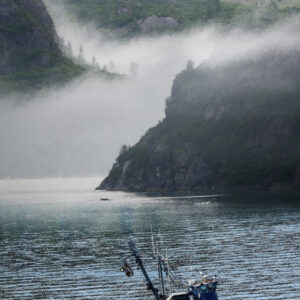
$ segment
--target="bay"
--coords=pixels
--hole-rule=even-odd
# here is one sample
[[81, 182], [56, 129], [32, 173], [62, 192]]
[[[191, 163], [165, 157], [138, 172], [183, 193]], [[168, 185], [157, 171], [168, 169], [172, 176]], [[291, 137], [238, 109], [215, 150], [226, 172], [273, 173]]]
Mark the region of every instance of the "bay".
[[[128, 278], [119, 271], [124, 257], [130, 254], [126, 240], [133, 238], [141, 252], [142, 257], [152, 279], [156, 279], [156, 265], [152, 258], [151, 236], [153, 232], [162, 243], [163, 252], [167, 249], [170, 262], [176, 270], [177, 274], [186, 280], [197, 279], [206, 274], [217, 275], [219, 280], [218, 293], [220, 299], [300, 299], [300, 193], [276, 192], [250, 192], [159, 195], [149, 195], [118, 192], [94, 191], [99, 182], [99, 178], [63, 178], [62, 179], [0, 180], [0, 299], [152, 299], [150, 294], [146, 289], [142, 275], [134, 267], [134, 277]], [[107, 198], [107, 202], [100, 199]]]

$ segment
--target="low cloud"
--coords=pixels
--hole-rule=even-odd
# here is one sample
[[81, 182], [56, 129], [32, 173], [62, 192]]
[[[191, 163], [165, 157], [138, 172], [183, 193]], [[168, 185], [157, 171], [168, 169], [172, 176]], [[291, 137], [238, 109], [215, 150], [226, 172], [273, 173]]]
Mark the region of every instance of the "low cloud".
[[[247, 57], [253, 58], [275, 48], [288, 54], [289, 49], [300, 46], [300, 38], [298, 33], [300, 28], [297, 17], [283, 24], [278, 24], [260, 33], [252, 33], [239, 30], [226, 31], [214, 26], [199, 28], [187, 32], [157, 37], [137, 38], [126, 42], [107, 40], [91, 25], [84, 26], [74, 23], [63, 10], [55, 11], [55, 7], [51, 5], [50, 10], [53, 16], [59, 36], [72, 43], [74, 50], [83, 45], [86, 60], [91, 61], [94, 56], [101, 66], [105, 65], [113, 71], [130, 75], [126, 80], [107, 81], [91, 76], [85, 76], [74, 81], [63, 88], [55, 88], [44, 90], [29, 101], [20, 101], [19, 96], [14, 95], [0, 103], [0, 156], [1, 162], [0, 177], [79, 176], [95, 175], [102, 176], [108, 172], [122, 144], [134, 144], [148, 128], [153, 126], [164, 117], [165, 99], [170, 94], [173, 78], [184, 68], [190, 58], [196, 66], [205, 60], [213, 64], [225, 63]], [[135, 71], [131, 68], [133, 61]]]

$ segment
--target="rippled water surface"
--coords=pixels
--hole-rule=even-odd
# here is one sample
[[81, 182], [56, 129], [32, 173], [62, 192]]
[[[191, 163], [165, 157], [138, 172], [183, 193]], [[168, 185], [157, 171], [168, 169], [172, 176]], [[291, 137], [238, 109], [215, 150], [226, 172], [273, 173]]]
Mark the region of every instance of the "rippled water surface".
[[[135, 276], [129, 279], [119, 272], [122, 260], [129, 253], [126, 241], [129, 237], [133, 237], [141, 251], [146, 266], [152, 278], [156, 278], [155, 264], [151, 259], [151, 226], [164, 242], [164, 246], [168, 251], [170, 261], [180, 275], [187, 280], [201, 277], [200, 273], [218, 275], [219, 281], [218, 291], [219, 299], [300, 299], [300, 194], [267, 192], [208, 195], [194, 195], [186, 198], [182, 195], [164, 197], [129, 194], [118, 192], [93, 192], [94, 187], [99, 183], [97, 178], [74, 179], [6, 180], [0, 181], [0, 299], [152, 299], [150, 293], [145, 290], [145, 284], [139, 271], [135, 271]], [[100, 198], [109, 198], [109, 201], [101, 201]]]

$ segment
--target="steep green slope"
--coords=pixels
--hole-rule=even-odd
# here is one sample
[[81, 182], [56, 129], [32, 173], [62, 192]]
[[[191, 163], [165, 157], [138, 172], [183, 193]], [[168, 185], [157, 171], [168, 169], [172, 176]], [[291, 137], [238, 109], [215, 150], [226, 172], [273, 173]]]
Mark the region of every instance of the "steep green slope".
[[167, 100], [166, 118], [155, 127], [149, 130], [135, 146], [123, 148], [109, 175], [98, 188], [104, 189], [138, 191], [185, 191], [211, 189], [300, 187], [300, 81], [300, 49], [287, 52], [273, 50], [256, 57], [252, 60], [245, 59], [228, 64], [222, 64], [213, 67], [207, 63], [194, 70], [191, 66], [176, 77], [173, 85], [171, 97]]
[[184, 29], [196, 24], [206, 24], [209, 22], [215, 22], [221, 24], [226, 24], [244, 26], [252, 28], [263, 27], [268, 25], [287, 15], [289, 16], [299, 10], [300, 6], [299, 0], [190, 0], [113, 0], [87, 0], [83, 1], [73, 0], [51, 0], [60, 4], [63, 3], [69, 11], [75, 15], [78, 20], [84, 23], [92, 21], [98, 28], [110, 31], [120, 37], [129, 37], [142, 34], [165, 31], [175, 31]]
[[[113, 1], [107, 0], [88, 0], [84, 1], [70, 0], [62, 0], [68, 10], [74, 13], [78, 19], [84, 22], [88, 21], [92, 21], [100, 28], [109, 30], [115, 33], [119, 36], [132, 36], [140, 33], [169, 30], [179, 30], [195, 23], [206, 23], [210, 20], [214, 19], [219, 16], [222, 7], [219, 0], [187, 0], [183, 1], [157, 0], [147, 1], [149, 0], [117, 0]], [[146, 19], [152, 16], [157, 16], [161, 18], [171, 18], [177, 22], [178, 26], [170, 27], [165, 24], [155, 26], [151, 26], [145, 30], [142, 25], [144, 20], [152, 20]], [[236, 5], [231, 5], [231, 9], [243, 6]]]
[[58, 46], [58, 38], [52, 21], [42, 1], [38, 0], [0, 0], [0, 94], [4, 94], [10, 91], [17, 90], [26, 90], [65, 81], [82, 73], [84, 68], [74, 64], [70, 59], [64, 57]]
[[[251, 29], [262, 28], [269, 26], [273, 24], [279, 20], [287, 19], [296, 14], [300, 12], [300, 0], [221, 0], [222, 4], [222, 12], [221, 19], [223, 23], [231, 24], [246, 27]], [[247, 10], [240, 8], [242, 7], [247, 8]]]

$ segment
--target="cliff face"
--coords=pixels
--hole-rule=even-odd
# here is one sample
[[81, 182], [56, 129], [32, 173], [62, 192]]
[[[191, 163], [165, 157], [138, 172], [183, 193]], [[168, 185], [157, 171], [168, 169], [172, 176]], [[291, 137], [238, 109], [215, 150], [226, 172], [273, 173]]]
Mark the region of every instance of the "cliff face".
[[6, 89], [8, 91], [12, 89], [25, 88], [29, 86], [38, 85], [43, 82], [54, 83], [81, 71], [62, 55], [58, 45], [58, 38], [52, 21], [42, 1], [40, 0], [0, 0], [0, 92]]
[[109, 175], [100, 185], [100, 189], [132, 191], [187, 191], [212, 189], [261, 188], [299, 188], [300, 128], [300, 50], [293, 50], [287, 53], [273, 51], [250, 60], [245, 60], [229, 64], [218, 65], [213, 67], [209, 64], [204, 64], [197, 69], [189, 68], [177, 76], [173, 84], [171, 97], [167, 100], [166, 118], [155, 127], [149, 130], [135, 146], [122, 149]]

